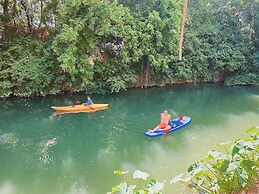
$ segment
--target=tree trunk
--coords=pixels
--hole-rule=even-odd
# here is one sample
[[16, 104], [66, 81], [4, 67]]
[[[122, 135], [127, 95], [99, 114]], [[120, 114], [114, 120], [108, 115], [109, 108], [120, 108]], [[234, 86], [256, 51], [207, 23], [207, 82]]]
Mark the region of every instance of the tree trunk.
[[21, 4], [24, 9], [27, 21], [27, 25], [30, 32], [32, 32], [32, 17], [30, 15], [29, 6], [27, 6], [25, 2], [23, 1], [25, 0], [21, 0]]
[[3, 10], [3, 14], [6, 15], [8, 14], [9, 10], [8, 8], [9, 4], [9, 0], [5, 0], [2, 2], [1, 3]]
[[184, 29], [186, 14], [187, 12], [188, 0], [185, 0], [184, 8], [183, 13], [182, 21], [181, 30], [180, 38], [179, 51], [179, 59], [181, 62], [182, 58], [182, 48], [184, 33]]
[[40, 28], [42, 23], [43, 17], [43, 0], [40, 0], [40, 22], [38, 26], [38, 28]]
[[[3, 39], [5, 39], [6, 36], [5, 36], [8, 32], [6, 28], [7, 28], [7, 25], [10, 20], [10, 18], [5, 16], [8, 16], [9, 12], [9, 0], [5, 0], [1, 2], [0, 3], [1, 7], [2, 5], [3, 15], [5, 19], [1, 21], [3, 25], [0, 26], [0, 40]], [[6, 19], [7, 18], [9, 19]]]

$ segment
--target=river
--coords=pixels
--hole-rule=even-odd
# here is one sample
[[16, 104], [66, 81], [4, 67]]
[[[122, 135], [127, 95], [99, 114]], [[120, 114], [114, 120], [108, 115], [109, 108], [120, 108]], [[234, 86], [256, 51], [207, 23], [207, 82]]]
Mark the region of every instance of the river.
[[[92, 98], [95, 103], [110, 103], [109, 109], [90, 113], [82, 113], [51, 116], [54, 111], [49, 107], [55, 105], [59, 106], [72, 104], [77, 97], [84, 102], [87, 94], [72, 94], [48, 97], [0, 99], [0, 194], [7, 194], [99, 194], [111, 191], [112, 186], [119, 183], [124, 179], [130, 183], [136, 183], [131, 177], [134, 170], [140, 170], [150, 174], [150, 178], [154, 178], [165, 183], [164, 193], [191, 193], [182, 184], [169, 185], [170, 179], [179, 174], [185, 172], [190, 165], [206, 155], [209, 150], [217, 149], [216, 144], [222, 142], [228, 141], [246, 136], [245, 130], [253, 126], [259, 126], [259, 87], [226, 86], [218, 85], [203, 84], [201, 85], [180, 85], [169, 87], [142, 89], [132, 89], [115, 94], [93, 95]], [[184, 114], [192, 117], [192, 124], [172, 134], [152, 139], [147, 138], [144, 134], [147, 129], [155, 126], [159, 121], [159, 116], [165, 107], [174, 118]], [[114, 170], [130, 171], [127, 175], [121, 176], [113, 174]], [[136, 184], [140, 185], [144, 182], [139, 179]]]

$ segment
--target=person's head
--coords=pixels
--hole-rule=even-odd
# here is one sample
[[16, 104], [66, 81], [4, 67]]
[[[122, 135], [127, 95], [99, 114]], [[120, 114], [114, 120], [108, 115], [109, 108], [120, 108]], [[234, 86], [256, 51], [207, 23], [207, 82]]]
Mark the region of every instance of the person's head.
[[91, 100], [90, 96], [87, 96], [87, 99], [90, 100]]
[[164, 114], [168, 114], [168, 110], [166, 109], [164, 109]]

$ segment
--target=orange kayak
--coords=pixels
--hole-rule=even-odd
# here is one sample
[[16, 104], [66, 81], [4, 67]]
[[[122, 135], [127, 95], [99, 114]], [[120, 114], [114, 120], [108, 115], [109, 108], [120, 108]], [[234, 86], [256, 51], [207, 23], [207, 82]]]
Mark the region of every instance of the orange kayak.
[[67, 106], [62, 106], [60, 107], [56, 106], [52, 106], [51, 108], [57, 111], [64, 111], [68, 112], [81, 111], [85, 111], [96, 110], [105, 108], [109, 106], [109, 104], [93, 104], [90, 106], [86, 106], [82, 104], [83, 105]]
[[57, 111], [52, 114], [52, 116], [62, 115], [65, 114], [80, 113], [85, 113], [94, 112], [107, 109], [109, 108], [107, 107], [103, 108], [94, 110], [87, 110], [73, 111]]

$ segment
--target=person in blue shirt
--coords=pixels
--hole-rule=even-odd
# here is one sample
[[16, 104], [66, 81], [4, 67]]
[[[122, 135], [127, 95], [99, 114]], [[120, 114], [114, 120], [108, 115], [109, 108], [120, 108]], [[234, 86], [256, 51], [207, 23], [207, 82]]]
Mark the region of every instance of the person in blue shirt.
[[85, 103], [85, 106], [89, 106], [93, 105], [93, 101], [91, 99], [89, 95], [87, 98], [88, 101]]

